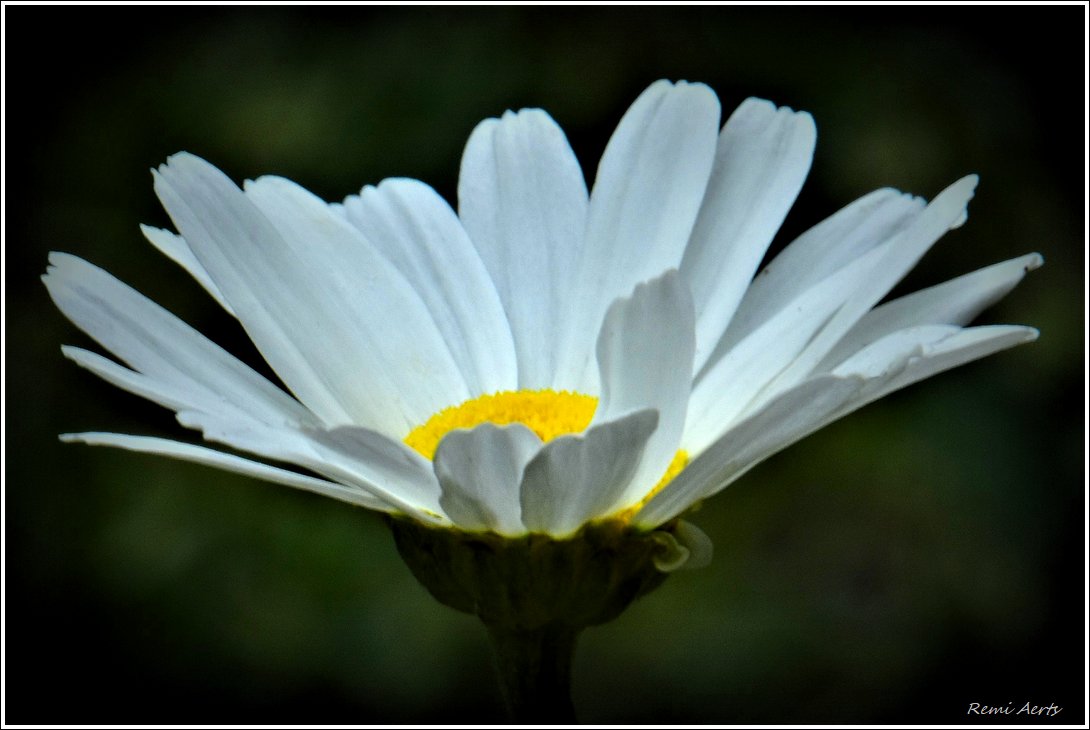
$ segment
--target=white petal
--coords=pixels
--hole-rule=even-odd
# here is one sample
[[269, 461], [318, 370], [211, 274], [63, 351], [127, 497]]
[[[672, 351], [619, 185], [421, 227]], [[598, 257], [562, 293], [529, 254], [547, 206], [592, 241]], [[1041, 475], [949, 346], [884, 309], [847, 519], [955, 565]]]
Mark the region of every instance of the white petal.
[[333, 474], [343, 474], [349, 483], [358, 483], [384, 500], [395, 504], [408, 514], [426, 522], [448, 523], [438, 502], [439, 488], [430, 462], [400, 442], [394, 441], [379, 432], [356, 426], [343, 426], [328, 430], [306, 430], [305, 434], [316, 447], [316, 451], [321, 461], [311, 468], [333, 465]]
[[681, 271], [692, 292], [697, 318], [697, 370], [706, 361], [730, 320], [764, 254], [796, 198], [811, 165], [816, 138], [814, 122], [809, 114], [776, 107], [769, 102], [751, 98], [742, 103], [727, 121], [719, 137], [714, 165], [700, 212], [681, 266]]
[[234, 313], [211, 278], [196, 258], [183, 237], [164, 229], [141, 225], [141, 230], [147, 240], [154, 245], [157, 249], [192, 275], [205, 290], [229, 313], [234, 316]]
[[346, 217], [381, 254], [391, 261], [414, 288], [429, 310], [468, 387], [470, 396], [517, 388], [517, 365], [510, 327], [494, 285], [479, 255], [452, 209], [432, 188], [418, 181], [407, 179], [390, 179], [346, 199], [343, 207]]
[[1028, 271], [1038, 268], [1044, 262], [1039, 254], [1031, 254], [999, 263], [884, 304], [867, 313], [844, 337], [816, 368], [817, 372], [829, 371], [850, 355], [889, 333], [918, 324], [944, 324], [965, 325], [985, 309], [999, 300], [1017, 285]]
[[203, 404], [220, 404], [224, 408], [245, 413], [264, 422], [313, 424], [317, 421], [306, 409], [261, 376], [161, 307], [97, 267], [70, 255], [53, 252], [50, 256], [51, 266], [43, 280], [55, 304], [74, 324], [151, 381], [186, 391]]
[[520, 518], [519, 490], [525, 466], [541, 447], [541, 440], [530, 430], [521, 424], [500, 427], [487, 423], [470, 430], [455, 430], [442, 439], [435, 455], [434, 468], [442, 490], [440, 505], [458, 528], [473, 531], [492, 531], [503, 535], [516, 536], [526, 532]]
[[593, 345], [605, 311], [613, 300], [630, 292], [636, 284], [679, 266], [702, 200], [714, 158], [720, 105], [712, 92], [704, 85], [657, 81], [639, 97], [624, 116], [606, 148], [591, 196], [585, 245], [581, 253], [573, 295], [566, 309], [567, 316], [559, 361], [559, 373], [572, 375], [572, 380], [558, 382], [558, 387], [584, 391], [595, 382]]
[[695, 460], [637, 514], [633, 521], [638, 526], [648, 528], [663, 523], [698, 501], [719, 491], [764, 459], [807, 435], [887, 394], [935, 374], [1008, 348], [1037, 339], [1036, 329], [1019, 326], [987, 326], [964, 329], [951, 333], [952, 328], [939, 326], [913, 329], [903, 334], [898, 333], [873, 347], [872, 357], [861, 353], [859, 359], [844, 368], [864, 371], [868, 375], [819, 375], [779, 394], [726, 433]]
[[178, 411], [178, 420], [185, 426], [201, 430], [205, 438], [269, 458], [289, 462], [363, 489], [367, 505], [387, 511], [402, 511], [432, 521], [431, 517], [420, 513], [420, 508], [434, 504], [436, 491], [427, 462], [377, 433], [351, 427], [323, 431], [276, 427], [254, 420], [249, 414], [207, 401], [201, 392], [160, 382], [125, 368], [96, 354], [78, 348], [64, 347], [66, 356], [113, 384]]
[[430, 523], [435, 520], [425, 511], [434, 506], [437, 489], [427, 462], [409, 450], [379, 434], [355, 426], [323, 430], [276, 427], [255, 421], [249, 414], [208, 403], [199, 392], [162, 383], [123, 367], [97, 354], [76, 348], [63, 348], [64, 354], [112, 384], [177, 411], [181, 425], [201, 430], [207, 439], [225, 443], [233, 448], [258, 454], [265, 458], [289, 462], [363, 489], [371, 499], [370, 506], [380, 504], [382, 510], [406, 512]]
[[817, 430], [886, 395], [930, 376], [1008, 348], [1035, 340], [1039, 334], [1034, 328], [1007, 325], [978, 327], [961, 329], [941, 324], [909, 328], [889, 335], [845, 363], [833, 374], [842, 378], [851, 370], [863, 373], [863, 386], [811, 430]]
[[[177, 386], [155, 380], [141, 373], [132, 370], [96, 353], [72, 346], [62, 346], [62, 353], [78, 365], [97, 375], [110, 384], [175, 411], [206, 406], [201, 397], [204, 393], [196, 389]], [[242, 414], [232, 409], [232, 413]]]
[[880, 248], [885, 252], [882, 259], [830, 320], [791, 364], [768, 387], [763, 397], [767, 398], [801, 381], [808, 376], [846, 334], [919, 260], [938, 239], [966, 215], [966, 207], [976, 187], [978, 177], [970, 175], [951, 185], [941, 193], [900, 233]]
[[1036, 340], [1039, 333], [1035, 328], [1012, 325], [993, 325], [965, 328], [949, 336], [921, 343], [912, 351], [904, 353], [907, 362], [903, 368], [890, 370], [885, 376], [869, 382], [858, 398], [848, 404], [830, 420], [842, 417], [855, 410], [888, 394], [936, 374], [1009, 348]]
[[393, 266], [366, 246], [355, 245], [360, 236], [322, 203], [287, 193], [274, 204], [279, 229], [221, 172], [197, 157], [176, 154], [156, 175], [156, 190], [176, 225], [224, 295], [264, 357], [301, 400], [330, 424], [361, 423], [400, 437], [441, 407], [466, 398], [465, 385], [424, 305]]
[[[179, 420], [183, 425], [201, 430], [205, 437], [265, 457], [296, 464], [364, 490], [358, 503], [385, 511], [400, 511], [420, 516], [417, 503], [430, 504], [435, 501], [433, 481], [426, 463], [414, 455], [407, 458], [403, 448], [374, 433], [355, 434], [363, 429], [337, 429], [327, 432], [270, 426], [224, 404], [210, 403], [201, 391], [160, 382], [123, 367], [94, 353], [71, 347], [64, 347], [65, 355], [115, 385], [177, 411]], [[329, 449], [347, 452], [347, 458], [331, 455]], [[434, 521], [425, 513], [424, 520]]]
[[290, 297], [304, 310], [309, 306], [320, 327], [310, 323], [311, 336], [292, 333], [298, 347], [309, 347], [319, 375], [329, 382], [356, 425], [372, 427], [398, 439], [442, 408], [469, 398], [465, 380], [427, 302], [401, 273], [368, 239], [323, 201], [288, 179], [268, 176], [245, 184], [246, 195], [277, 229], [295, 257], [324, 289], [323, 296]]
[[803, 292], [890, 239], [903, 229], [925, 207], [922, 199], [883, 188], [860, 198], [806, 232], [790, 244], [752, 281], [727, 329], [708, 362], [709, 366], [746, 336], [793, 301]]
[[657, 425], [657, 414], [653, 411], [639, 411], [618, 420], [592, 427], [581, 435], [562, 436], [548, 443], [527, 465], [520, 490], [523, 523], [531, 532], [542, 532], [565, 538], [587, 521], [608, 515], [606, 510], [616, 503], [619, 496], [630, 482], [643, 454], [644, 446]]
[[297, 488], [371, 509], [389, 512], [391, 508], [359, 489], [300, 474], [208, 448], [160, 438], [119, 434], [90, 432], [92, 433], [64, 434], [60, 437], [62, 441], [111, 446], [137, 452], [161, 455], [192, 462], [270, 482]]
[[556, 387], [556, 359], [564, 312], [569, 308], [574, 268], [583, 240], [589, 198], [582, 172], [562, 130], [545, 112], [533, 108], [482, 121], [470, 136], [462, 159], [458, 190], [460, 216], [495, 285], [508, 316], [518, 356], [518, 387], [526, 390]]
[[643, 458], [628, 488], [618, 496], [619, 505], [610, 505], [606, 510], [636, 501], [650, 490], [662, 477], [679, 447], [685, 422], [690, 390], [694, 341], [694, 316], [689, 292], [675, 269], [658, 278], [637, 286], [631, 296], [615, 301], [607, 312], [597, 343], [597, 353], [601, 382], [601, 399], [594, 417], [594, 424], [610, 421], [637, 410], [653, 409], [659, 412], [658, 427], [647, 443]]
[[250, 421], [235, 420], [202, 413], [184, 411], [177, 414], [177, 420], [186, 427], [200, 430], [205, 439], [223, 444], [267, 458], [295, 464], [345, 484], [356, 486], [387, 504], [395, 511], [402, 512], [425, 522], [445, 521], [438, 503], [439, 489], [429, 463], [413, 451], [375, 431], [353, 426], [338, 427], [330, 430], [274, 428]]
[[903, 370], [910, 358], [921, 356], [924, 347], [932, 347], [963, 330], [959, 327], [951, 325], [919, 325], [888, 334], [855, 353], [831, 371], [837, 376], [860, 375], [870, 378], [875, 378], [894, 369]]
[[851, 294], [871, 272], [874, 266], [884, 256], [884, 250], [878, 249], [867, 253], [805, 291], [754, 330], [714, 363], [696, 383], [690, 399], [682, 447], [691, 454], [700, 452], [727, 430], [735, 420], [746, 415], [769, 382], [793, 361]]
[[859, 377], [843, 378], [828, 375], [810, 380], [779, 395], [757, 412], [737, 424], [699, 455], [672, 481], [649, 501], [633, 519], [633, 524], [642, 528], [654, 527], [678, 515], [696, 502], [717, 492], [761, 461], [804, 437], [818, 428], [862, 387], [863, 379]]

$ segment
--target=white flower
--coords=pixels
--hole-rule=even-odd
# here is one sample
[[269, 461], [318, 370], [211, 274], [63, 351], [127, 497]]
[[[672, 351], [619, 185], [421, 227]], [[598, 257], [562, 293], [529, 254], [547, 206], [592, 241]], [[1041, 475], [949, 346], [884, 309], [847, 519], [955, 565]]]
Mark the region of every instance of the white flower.
[[457, 213], [425, 183], [394, 178], [330, 206], [284, 178], [263, 177], [240, 189], [209, 163], [182, 152], [154, 173], [155, 190], [181, 235], [145, 226], [147, 239], [191, 273], [239, 321], [292, 397], [164, 310], [93, 265], [66, 254], [53, 254], [45, 282], [60, 311], [126, 365], [76, 347], [63, 347], [65, 355], [107, 381], [176, 411], [179, 422], [232, 449], [300, 467], [312, 476], [211, 448], [158, 438], [104, 433], [68, 434], [61, 438], [172, 456], [304, 489], [435, 526], [516, 536], [531, 532], [567, 537], [586, 523], [611, 518], [651, 530], [722, 489], [760, 461], [835, 419], [912, 382], [1036, 337], [1036, 330], [1020, 326], [964, 326], [1042, 262], [1036, 253], [1007, 261], [879, 306], [875, 306], [945, 232], [963, 223], [977, 178], [963, 177], [930, 202], [885, 188], [861, 198], [800, 236], [754, 279], [757, 266], [805, 180], [816, 134], [811, 116], [750, 98], [718, 130], [720, 105], [704, 85], [659, 81], [646, 90], [626, 113], [605, 150], [591, 194], [564, 134], [544, 111], [531, 109], [484, 121], [473, 131], [462, 160]]

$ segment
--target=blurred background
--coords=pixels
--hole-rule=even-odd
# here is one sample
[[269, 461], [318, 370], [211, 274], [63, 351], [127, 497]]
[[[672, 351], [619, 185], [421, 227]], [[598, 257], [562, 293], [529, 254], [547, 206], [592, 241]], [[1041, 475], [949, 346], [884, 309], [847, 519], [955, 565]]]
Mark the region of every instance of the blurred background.
[[72, 252], [108, 269], [249, 362], [259, 361], [242, 332], [187, 275], [143, 242], [137, 224], [170, 225], [153, 194], [148, 170], [179, 149], [201, 154], [237, 180], [274, 172], [334, 201], [388, 176], [420, 177], [453, 202], [462, 145], [478, 120], [527, 105], [546, 108], [567, 132], [589, 178], [621, 114], [644, 87], [660, 77], [707, 82], [728, 112], [750, 94], [814, 113], [820, 135], [812, 172], [773, 249], [867, 191], [888, 185], [929, 197], [969, 171], [982, 175], [968, 225], [947, 235], [896, 292], [914, 290], [1025, 252], [1041, 251], [1047, 263], [981, 321], [1036, 325], [1041, 340], [924, 382], [873, 405], [767, 461], [691, 517], [716, 542], [710, 568], [676, 575], [614, 623], [585, 632], [575, 665], [575, 701], [582, 721], [606, 723], [961, 723], [970, 703], [1060, 705], [1064, 712], [1044, 722], [1081, 723], [1084, 711], [1084, 428], [1084, 9], [1077, 7], [326, 8], [6, 7], [5, 374], [6, 720], [15, 723], [476, 723], [503, 720], [484, 629], [475, 620], [435, 603], [401, 563], [377, 516], [311, 495], [165, 459], [57, 442], [60, 431], [105, 430], [193, 439], [167, 412], [104, 384], [61, 357], [61, 343], [95, 347], [54, 309], [39, 281], [51, 249]]

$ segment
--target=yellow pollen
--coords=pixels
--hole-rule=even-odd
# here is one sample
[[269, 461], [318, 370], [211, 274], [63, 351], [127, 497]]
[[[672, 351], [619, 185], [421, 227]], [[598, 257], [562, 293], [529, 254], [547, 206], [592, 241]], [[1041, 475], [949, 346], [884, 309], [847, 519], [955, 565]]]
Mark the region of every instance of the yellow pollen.
[[500, 425], [522, 423], [545, 442], [562, 435], [583, 432], [590, 423], [598, 403], [598, 398], [573, 391], [533, 390], [507, 391], [484, 395], [444, 409], [431, 416], [427, 422], [413, 429], [404, 440], [406, 444], [428, 459], [433, 459], [440, 440], [450, 431], [458, 429], [471, 429], [485, 422]]
[[[438, 446], [443, 437], [452, 430], [473, 428], [483, 423], [502, 425], [521, 423], [546, 442], [563, 435], [583, 432], [590, 424], [598, 404], [598, 398], [575, 391], [533, 390], [506, 391], [483, 395], [441, 410], [429, 418], [425, 423], [414, 428], [404, 439], [405, 443], [426, 458], [433, 459]], [[610, 518], [626, 521], [685, 468], [689, 460], [685, 450], [678, 450], [659, 482], [639, 502]]]
[[675, 454], [662, 477], [656, 485], [637, 503], [617, 514], [613, 518], [624, 522], [628, 521], [645, 505], [680, 473], [689, 464], [689, 454], [684, 450], [678, 450]]

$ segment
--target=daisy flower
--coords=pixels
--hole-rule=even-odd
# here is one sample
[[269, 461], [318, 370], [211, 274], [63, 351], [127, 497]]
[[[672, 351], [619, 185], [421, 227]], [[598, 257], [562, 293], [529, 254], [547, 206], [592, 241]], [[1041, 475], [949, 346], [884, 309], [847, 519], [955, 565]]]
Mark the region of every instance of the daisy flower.
[[869, 402], [942, 371], [1036, 338], [1037, 330], [1022, 326], [966, 326], [978, 313], [1011, 290], [1042, 259], [1035, 253], [997, 264], [901, 298], [879, 303], [941, 236], [964, 223], [977, 177], [958, 179], [930, 202], [887, 188], [865, 195], [801, 235], [759, 272], [759, 265], [809, 171], [816, 135], [811, 115], [752, 98], [742, 103], [721, 128], [719, 101], [706, 85], [658, 81], [632, 103], [607, 145], [590, 192], [564, 133], [544, 110], [526, 109], [483, 121], [472, 131], [462, 158], [456, 211], [426, 183], [397, 177], [330, 205], [285, 178], [263, 177], [239, 187], [215, 167], [190, 153], [175, 154], [154, 173], [154, 188], [178, 232], [143, 226], [145, 238], [186, 270], [241, 324], [286, 391], [108, 273], [74, 256], [54, 252], [44, 282], [60, 311], [117, 359], [77, 347], [63, 346], [64, 355], [109, 382], [175, 411], [178, 421], [224, 449], [147, 436], [98, 433], [65, 434], [62, 439], [183, 459], [310, 491], [391, 515], [418, 527], [513, 541], [538, 534], [562, 542], [597, 524], [647, 534], [665, 525], [680, 544], [677, 561], [655, 558], [665, 571], [706, 546], [706, 538], [675, 519], [774, 453]]

